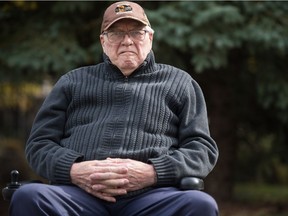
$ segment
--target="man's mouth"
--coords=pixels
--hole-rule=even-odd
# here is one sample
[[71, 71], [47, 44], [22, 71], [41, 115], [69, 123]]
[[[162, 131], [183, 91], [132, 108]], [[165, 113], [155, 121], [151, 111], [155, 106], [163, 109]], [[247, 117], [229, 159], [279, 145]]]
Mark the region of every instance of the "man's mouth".
[[119, 53], [122, 54], [127, 54], [125, 53], [129, 54], [127, 53], [134, 54], [136, 53], [132, 51], [123, 51]]

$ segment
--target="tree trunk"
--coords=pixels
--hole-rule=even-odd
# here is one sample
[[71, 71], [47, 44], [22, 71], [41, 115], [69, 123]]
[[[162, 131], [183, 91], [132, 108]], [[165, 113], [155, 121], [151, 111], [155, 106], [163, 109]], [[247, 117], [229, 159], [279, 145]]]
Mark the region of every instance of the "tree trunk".
[[209, 176], [205, 180], [205, 190], [219, 201], [224, 201], [231, 200], [233, 194], [234, 178], [234, 174], [236, 159], [237, 140], [236, 131], [237, 119], [235, 118], [234, 103], [233, 87], [231, 87], [231, 82], [228, 81], [234, 78], [228, 79], [233, 73], [216, 72], [214, 71], [203, 74], [197, 75], [196, 78], [203, 90], [206, 100], [211, 134], [217, 143], [219, 150], [219, 158], [216, 166]]

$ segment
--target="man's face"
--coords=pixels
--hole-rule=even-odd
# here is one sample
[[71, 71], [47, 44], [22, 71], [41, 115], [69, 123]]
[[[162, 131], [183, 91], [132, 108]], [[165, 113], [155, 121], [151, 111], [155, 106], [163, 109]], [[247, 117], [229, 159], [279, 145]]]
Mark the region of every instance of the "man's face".
[[[113, 43], [109, 41], [107, 35], [100, 34], [100, 39], [104, 53], [108, 56], [113, 64], [118, 67], [125, 76], [128, 76], [143, 63], [151, 49], [152, 49], [153, 33], [147, 32], [145, 35], [144, 40], [135, 40], [127, 34], [124, 37], [119, 43]], [[122, 19], [113, 24], [106, 32], [127, 32], [141, 30], [145, 29], [145, 26], [139, 22], [131, 19]]]

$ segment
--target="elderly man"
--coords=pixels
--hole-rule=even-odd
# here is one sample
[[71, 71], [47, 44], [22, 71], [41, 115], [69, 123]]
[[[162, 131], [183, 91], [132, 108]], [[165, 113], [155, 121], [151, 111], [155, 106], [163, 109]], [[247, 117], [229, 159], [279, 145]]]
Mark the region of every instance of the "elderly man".
[[146, 215], [164, 216], [175, 215], [211, 216], [218, 214], [217, 205], [213, 198], [204, 192], [190, 190], [182, 191], [177, 188], [182, 177], [194, 175], [203, 178], [213, 169], [218, 157], [217, 147], [209, 133], [205, 101], [200, 87], [187, 73], [169, 65], [156, 64], [152, 50], [153, 31], [142, 7], [132, 2], [117, 2], [108, 7], [104, 14], [100, 38], [104, 54], [104, 62], [96, 65], [81, 68], [71, 71], [60, 78], [44, 102], [35, 119], [26, 148], [27, 158], [32, 168], [40, 175], [49, 180], [52, 184], [28, 184], [23, 186], [15, 193], [11, 202], [10, 213], [16, 216], [27, 215], [62, 215], [100, 216], [117, 215], [121, 216]]

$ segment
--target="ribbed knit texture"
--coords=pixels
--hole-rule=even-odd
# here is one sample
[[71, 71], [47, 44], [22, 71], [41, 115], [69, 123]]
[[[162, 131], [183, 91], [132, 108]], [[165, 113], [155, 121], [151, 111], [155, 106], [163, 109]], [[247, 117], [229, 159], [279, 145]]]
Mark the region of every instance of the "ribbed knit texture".
[[97, 65], [80, 68], [63, 75], [58, 81], [50, 94], [44, 102], [36, 117], [27, 145], [26, 150], [28, 161], [38, 174], [56, 183], [70, 184], [69, 174], [72, 163], [85, 160], [101, 160], [108, 157], [115, 158], [128, 158], [154, 164], [157, 175], [157, 185], [176, 185], [182, 177], [190, 175], [204, 177], [211, 171], [217, 160], [218, 152], [215, 143], [209, 134], [206, 109], [203, 94], [197, 83], [185, 72], [171, 66], [155, 63], [152, 51], [141, 67], [130, 76], [126, 78], [106, 57], [105, 62]]

